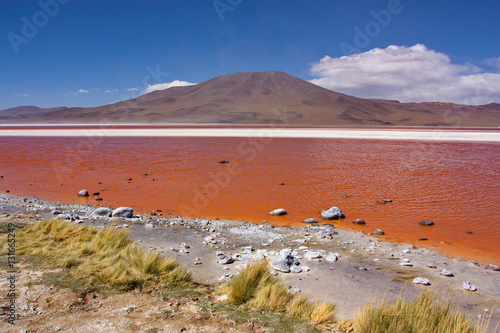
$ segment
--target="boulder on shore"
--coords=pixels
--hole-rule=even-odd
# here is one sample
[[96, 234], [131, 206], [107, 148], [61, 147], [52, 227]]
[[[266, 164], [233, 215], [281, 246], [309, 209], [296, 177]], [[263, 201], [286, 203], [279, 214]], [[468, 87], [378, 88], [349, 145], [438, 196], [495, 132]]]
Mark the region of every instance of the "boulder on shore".
[[321, 215], [322, 219], [327, 220], [331, 220], [342, 219], [346, 217], [338, 207], [331, 207], [331, 208], [321, 211]]
[[119, 207], [112, 212], [112, 217], [116, 217], [131, 218], [133, 215], [133, 209], [128, 207]]
[[375, 229], [372, 234], [375, 235], [383, 235], [385, 234], [384, 231], [383, 231], [379, 229]]
[[113, 210], [109, 208], [103, 207], [99, 208], [98, 208], [92, 212], [92, 215], [97, 216], [104, 216], [111, 217]]

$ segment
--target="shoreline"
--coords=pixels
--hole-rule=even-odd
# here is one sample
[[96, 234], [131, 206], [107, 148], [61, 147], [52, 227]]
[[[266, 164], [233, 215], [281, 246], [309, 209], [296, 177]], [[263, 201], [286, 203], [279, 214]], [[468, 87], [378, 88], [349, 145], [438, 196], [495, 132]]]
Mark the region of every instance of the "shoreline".
[[381, 140], [395, 140], [428, 141], [437, 142], [441, 141], [466, 142], [488, 142], [495, 143], [500, 142], [500, 129], [426, 129], [418, 128], [412, 129], [382, 128], [370, 128], [366, 129], [354, 128], [293, 128], [277, 125], [250, 128], [246, 127], [236, 128], [177, 127], [161, 128], [156, 127], [148, 128], [133, 127], [129, 128], [121, 128], [115, 125], [106, 125], [99, 127], [93, 127], [71, 128], [67, 126], [55, 126], [49, 129], [42, 126], [26, 128], [25, 125], [12, 127], [19, 127], [19, 129], [11, 129], [4, 125], [0, 127], [0, 137], [127, 137], [227, 137], [302, 138], [358, 139]]
[[[423, 247], [416, 248], [410, 244], [396, 244], [378, 240], [376, 236], [368, 236], [361, 233], [338, 229], [328, 224], [297, 227], [276, 227], [268, 224], [256, 225], [240, 221], [197, 218], [136, 216], [130, 219], [95, 218], [91, 216], [92, 207], [49, 202], [32, 197], [18, 197], [0, 194], [0, 212], [4, 221], [24, 219], [32, 221], [57, 216], [50, 213], [55, 209], [78, 218], [73, 222], [100, 227], [114, 226], [128, 229], [130, 237], [140, 246], [176, 259], [192, 273], [196, 283], [215, 285], [224, 274], [236, 274], [245, 263], [245, 255], [263, 254], [271, 262], [281, 250], [290, 249], [299, 259], [302, 267], [308, 266], [311, 270], [298, 273], [279, 273], [281, 279], [291, 286], [299, 289], [310, 298], [334, 302], [337, 306], [338, 317], [342, 319], [352, 318], [361, 306], [383, 297], [386, 301], [398, 297], [402, 293], [411, 299], [423, 290], [436, 291], [441, 299], [452, 298], [454, 304], [474, 319], [488, 309], [492, 315], [490, 327], [495, 327], [500, 320], [500, 272], [486, 270], [484, 266], [441, 255]], [[233, 263], [222, 265], [218, 263], [217, 250], [235, 258]], [[412, 284], [414, 277], [427, 277], [431, 282], [430, 287]], [[469, 281], [479, 289], [475, 292], [466, 291], [461, 287], [464, 281]], [[441, 269], [448, 269], [454, 273], [454, 277], [440, 276]], [[332, 261], [325, 259], [332, 253], [338, 254], [338, 261]], [[252, 246], [254, 250], [245, 254], [241, 248]], [[320, 258], [310, 259], [312, 253], [319, 253]], [[433, 262], [438, 268], [426, 267]]]

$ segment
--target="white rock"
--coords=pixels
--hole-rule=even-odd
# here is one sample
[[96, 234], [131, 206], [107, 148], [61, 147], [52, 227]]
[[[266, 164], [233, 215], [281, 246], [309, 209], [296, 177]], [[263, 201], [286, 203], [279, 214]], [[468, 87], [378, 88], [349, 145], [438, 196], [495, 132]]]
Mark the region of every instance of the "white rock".
[[309, 251], [305, 253], [305, 257], [308, 259], [317, 259], [322, 258], [322, 256], [320, 252], [310, 251]]
[[287, 214], [286, 210], [282, 208], [278, 208], [280, 209], [276, 209], [270, 212], [269, 214], [275, 216], [279, 216]]
[[411, 267], [414, 265], [412, 263], [408, 262], [402, 262], [398, 265], [404, 266]]
[[154, 228], [155, 226], [153, 224], [149, 223], [145, 225], [145, 228]]
[[428, 263], [427, 266], [428, 268], [432, 268], [433, 269], [437, 268], [437, 265], [433, 263]]
[[311, 269], [307, 266], [301, 266], [302, 271], [307, 272], [311, 271], [309, 270]]
[[463, 283], [463, 289], [470, 291], [477, 291], [477, 288], [468, 281], [464, 282]]
[[411, 250], [410, 249], [405, 249], [401, 251], [405, 254], [407, 254], [411, 253]]
[[452, 272], [446, 269], [443, 269], [440, 273], [440, 275], [448, 277], [452, 277], [455, 275]]
[[290, 267], [290, 272], [293, 273], [301, 273], [302, 271], [301, 267], [300, 267], [296, 265], [292, 265], [294, 266]]
[[133, 209], [129, 207], [119, 207], [112, 212], [112, 217], [116, 217], [131, 218], [133, 215]]
[[339, 259], [338, 258], [335, 254], [331, 253], [329, 253], [329, 254], [326, 258], [327, 261], [335, 262]]
[[430, 285], [430, 283], [429, 279], [421, 277], [416, 277], [413, 281], [412, 283], [416, 284], [429, 285]]

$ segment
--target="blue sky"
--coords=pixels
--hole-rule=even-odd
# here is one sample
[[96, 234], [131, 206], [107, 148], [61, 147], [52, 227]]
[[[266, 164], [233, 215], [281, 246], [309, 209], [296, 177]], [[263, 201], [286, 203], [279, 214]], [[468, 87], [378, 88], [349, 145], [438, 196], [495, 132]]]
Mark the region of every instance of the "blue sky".
[[178, 84], [198, 83], [216, 76], [239, 72], [280, 70], [330, 89], [365, 98], [387, 98], [409, 101], [440, 100], [471, 104], [500, 103], [500, 1], [420, 1], [412, 0], [355, 1], [325, 0], [306, 1], [286, 0], [207, 0], [150, 1], [108, 0], [0, 0], [0, 110], [19, 105], [54, 106], [96, 106], [131, 98], [159, 87], [164, 88], [174, 81]]

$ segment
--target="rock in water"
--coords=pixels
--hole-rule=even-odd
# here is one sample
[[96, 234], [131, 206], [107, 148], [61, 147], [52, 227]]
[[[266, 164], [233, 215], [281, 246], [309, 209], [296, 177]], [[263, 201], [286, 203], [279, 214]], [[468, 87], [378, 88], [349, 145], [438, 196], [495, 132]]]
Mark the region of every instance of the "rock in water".
[[331, 220], [342, 219], [346, 217], [338, 207], [331, 207], [331, 208], [321, 211], [321, 215], [322, 219], [327, 220]]
[[477, 291], [477, 288], [468, 281], [464, 281], [466, 282], [463, 282], [463, 289], [470, 291]]
[[317, 223], [319, 222], [315, 219], [313, 218], [309, 218], [301, 222], [306, 223]]
[[383, 235], [385, 234], [384, 231], [380, 230], [381, 229], [377, 229], [375, 230], [374, 230], [372, 234], [375, 235]]
[[430, 220], [423, 220], [419, 222], [419, 224], [425, 226], [429, 226], [434, 225], [434, 222]]
[[131, 218], [133, 215], [133, 209], [128, 207], [119, 207], [112, 212], [112, 217], [116, 217]]
[[89, 195], [88, 191], [86, 189], [82, 189], [84, 190], [80, 190], [78, 193], [78, 196], [81, 197], [88, 197]]
[[354, 224], [360, 225], [364, 225], [367, 223], [362, 219], [357, 219], [351, 222]]
[[92, 213], [92, 215], [97, 216], [105, 216], [110, 217], [112, 215], [113, 211], [113, 210], [109, 208], [102, 207], [97, 209]]
[[430, 285], [430, 283], [429, 279], [421, 277], [416, 277], [413, 281], [412, 283], [416, 284], [429, 285]]
[[455, 275], [452, 272], [446, 269], [443, 269], [440, 273], [440, 275], [448, 277], [452, 277]]
[[279, 216], [287, 214], [286, 210], [281, 208], [280, 209], [276, 209], [272, 211], [269, 213], [270, 215]]

